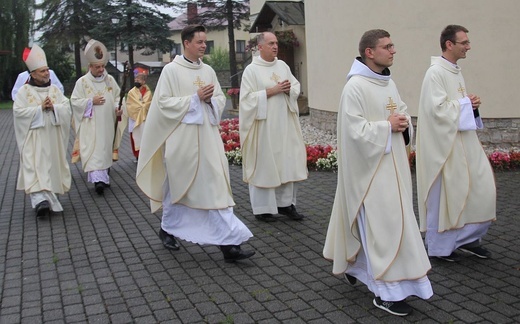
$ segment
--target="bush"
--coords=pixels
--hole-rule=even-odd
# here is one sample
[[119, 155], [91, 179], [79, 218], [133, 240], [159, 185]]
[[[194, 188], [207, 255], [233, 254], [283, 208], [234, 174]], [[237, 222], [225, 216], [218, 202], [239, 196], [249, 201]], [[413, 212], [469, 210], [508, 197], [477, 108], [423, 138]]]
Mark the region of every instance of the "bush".
[[211, 66], [214, 70], [218, 71], [229, 70], [230, 68], [229, 56], [229, 52], [228, 50], [217, 47], [218, 48], [213, 48], [209, 55], [208, 56], [204, 56], [203, 61], [205, 63]]

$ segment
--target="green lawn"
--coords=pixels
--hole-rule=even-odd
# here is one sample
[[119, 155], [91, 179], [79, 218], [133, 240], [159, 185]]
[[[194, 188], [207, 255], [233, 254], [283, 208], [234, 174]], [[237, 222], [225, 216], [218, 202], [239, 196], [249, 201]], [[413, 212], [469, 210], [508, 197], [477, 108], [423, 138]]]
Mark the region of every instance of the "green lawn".
[[11, 109], [12, 107], [13, 102], [11, 101], [0, 101], [0, 109]]

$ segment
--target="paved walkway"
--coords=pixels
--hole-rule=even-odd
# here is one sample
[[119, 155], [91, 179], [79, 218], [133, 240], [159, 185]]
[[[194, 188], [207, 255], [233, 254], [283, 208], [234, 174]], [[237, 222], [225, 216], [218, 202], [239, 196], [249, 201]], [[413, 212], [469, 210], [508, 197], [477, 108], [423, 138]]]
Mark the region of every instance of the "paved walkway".
[[78, 165], [71, 165], [73, 183], [70, 192], [60, 198], [65, 211], [44, 219], [36, 219], [28, 198], [24, 193], [15, 189], [19, 161], [15, 142], [11, 110], [0, 110], [0, 239], [0, 323], [287, 323], [375, 323], [379, 322], [464, 323], [520, 323], [520, 172], [498, 173], [496, 177], [498, 190], [498, 219], [485, 238], [485, 244], [493, 254], [493, 259], [483, 260], [468, 256], [459, 263], [452, 264], [432, 259], [433, 268], [429, 275], [435, 294], [429, 301], [410, 298], [415, 313], [405, 318], [396, 317], [373, 307], [371, 293], [362, 285], [350, 286], [342, 278], [331, 275], [331, 263], [321, 256], [336, 185], [336, 173], [311, 172], [308, 180], [300, 186], [298, 209], [308, 217], [300, 223], [283, 218], [274, 223], [262, 223], [254, 219], [249, 203], [247, 186], [241, 181], [241, 167], [230, 166], [234, 197], [237, 204], [235, 211], [255, 235], [244, 247], [256, 249], [257, 254], [249, 260], [234, 264], [224, 264], [220, 250], [213, 246], [203, 247], [182, 241], [180, 251], [172, 252], [163, 248], [157, 234], [160, 224], [160, 214], [150, 214], [147, 200], [134, 183], [135, 168], [127, 135], [124, 139], [120, 162], [115, 163], [111, 173], [112, 185], [101, 198], [96, 194]]

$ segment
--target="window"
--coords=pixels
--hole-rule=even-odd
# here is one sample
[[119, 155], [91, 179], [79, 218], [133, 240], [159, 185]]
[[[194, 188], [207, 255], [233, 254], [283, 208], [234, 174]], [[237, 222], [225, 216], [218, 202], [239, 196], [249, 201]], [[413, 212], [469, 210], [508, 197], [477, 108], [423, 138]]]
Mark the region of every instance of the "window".
[[177, 43], [173, 44], [173, 46], [171, 54], [173, 56], [177, 55], [181, 55], [181, 44], [175, 44]]
[[210, 54], [212, 51], [214, 47], [214, 41], [207, 41], [206, 44], [206, 50], [205, 54]]
[[235, 51], [238, 53], [245, 53], [246, 40], [236, 40], [236, 46]]

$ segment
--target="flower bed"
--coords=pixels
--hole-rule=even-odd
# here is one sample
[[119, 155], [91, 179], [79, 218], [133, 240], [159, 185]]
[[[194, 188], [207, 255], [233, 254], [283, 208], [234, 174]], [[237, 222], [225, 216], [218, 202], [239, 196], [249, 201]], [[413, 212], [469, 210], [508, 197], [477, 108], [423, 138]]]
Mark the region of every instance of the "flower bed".
[[[221, 129], [220, 133], [224, 144], [225, 152], [227, 158], [230, 163], [238, 165], [242, 165], [242, 157], [240, 148], [239, 127], [239, 122], [237, 117], [232, 119], [223, 119], [220, 125]], [[306, 145], [307, 159], [308, 170], [337, 171], [338, 166], [337, 163], [337, 153], [334, 147], [330, 145]], [[513, 149], [509, 151], [496, 150], [488, 154], [489, 161], [495, 171], [520, 170], [520, 151]], [[410, 168], [415, 169], [415, 151], [412, 151], [409, 156]]]

